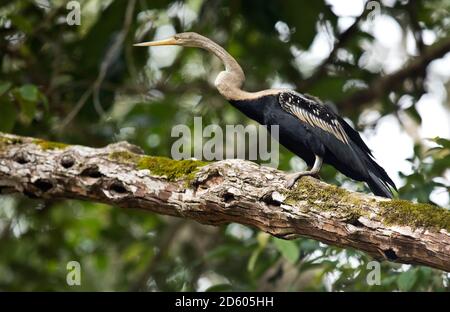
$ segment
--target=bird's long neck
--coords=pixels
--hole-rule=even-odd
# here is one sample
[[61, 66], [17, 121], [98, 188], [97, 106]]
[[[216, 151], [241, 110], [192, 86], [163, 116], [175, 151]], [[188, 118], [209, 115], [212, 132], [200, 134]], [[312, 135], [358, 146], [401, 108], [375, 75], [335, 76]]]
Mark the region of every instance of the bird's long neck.
[[243, 90], [241, 88], [245, 80], [245, 75], [241, 67], [238, 63], [227, 51], [217, 44], [208, 38], [204, 37], [199, 47], [203, 48], [214, 54], [221, 60], [225, 67], [225, 71], [220, 72], [215, 81], [215, 85], [220, 93], [226, 98], [230, 100], [237, 98]]
[[241, 89], [245, 79], [245, 75], [241, 67], [235, 59], [224, 49], [220, 46], [214, 42], [208, 39], [208, 44], [204, 46], [205, 49], [211, 52], [217, 56], [223, 63], [225, 67], [225, 72], [231, 79], [227, 82], [230, 86]]
[[238, 62], [223, 48], [211, 40], [205, 37], [198, 46], [211, 52], [217, 56], [223, 63], [225, 67], [225, 71], [220, 72], [215, 81], [215, 85], [220, 93], [227, 99], [233, 101], [239, 101], [256, 99], [265, 95], [275, 94], [280, 92], [280, 90], [272, 89], [256, 92], [248, 92], [241, 89], [245, 79], [245, 74]]

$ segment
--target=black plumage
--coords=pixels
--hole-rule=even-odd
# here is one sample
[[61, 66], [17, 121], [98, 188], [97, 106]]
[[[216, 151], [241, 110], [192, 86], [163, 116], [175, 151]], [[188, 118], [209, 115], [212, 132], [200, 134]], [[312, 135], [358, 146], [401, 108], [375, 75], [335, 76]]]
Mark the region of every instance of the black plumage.
[[279, 125], [279, 140], [281, 144], [300, 157], [311, 167], [314, 163], [315, 155], [322, 157], [324, 162], [330, 164], [347, 176], [355, 180], [366, 182], [375, 195], [387, 197], [392, 197], [391, 187], [395, 189], [395, 185], [383, 168], [376, 163], [370, 150], [361, 138], [358, 132], [353, 129], [347, 122], [325, 105], [316, 99], [291, 91], [287, 91], [276, 94], [266, 95], [256, 99], [237, 101], [230, 100], [230, 103], [250, 118], [264, 125]]

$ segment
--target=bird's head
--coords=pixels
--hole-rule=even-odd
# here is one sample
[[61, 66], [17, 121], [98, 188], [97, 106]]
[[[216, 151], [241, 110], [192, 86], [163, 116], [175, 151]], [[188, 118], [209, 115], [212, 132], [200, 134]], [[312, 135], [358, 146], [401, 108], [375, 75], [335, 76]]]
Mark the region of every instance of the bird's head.
[[240, 89], [244, 81], [245, 77], [243, 70], [237, 62], [227, 51], [211, 40], [194, 32], [185, 32], [176, 34], [169, 38], [156, 41], [152, 41], [135, 44], [133, 46], [159, 46], [176, 45], [180, 46], [201, 48], [213, 53], [220, 58], [224, 65], [226, 70], [221, 72], [216, 79], [215, 84], [221, 94], [225, 96], [228, 99], [237, 98], [236, 92], [242, 92]]
[[204, 43], [206, 38], [194, 32], [185, 32], [176, 34], [169, 38], [161, 40], [156, 41], [152, 41], [134, 44], [134, 46], [155, 46], [174, 45], [190, 47], [203, 47], [202, 43]]

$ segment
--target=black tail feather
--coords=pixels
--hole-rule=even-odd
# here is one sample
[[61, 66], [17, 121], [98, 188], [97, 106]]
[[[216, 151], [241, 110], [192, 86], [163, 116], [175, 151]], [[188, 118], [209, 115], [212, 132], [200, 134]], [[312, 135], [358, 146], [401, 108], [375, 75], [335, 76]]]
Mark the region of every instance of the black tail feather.
[[[351, 158], [361, 160], [361, 162], [353, 162], [353, 173], [349, 176], [359, 180], [365, 180], [373, 193], [378, 196], [392, 198], [393, 196], [391, 188], [397, 191], [396, 187], [394, 183], [383, 168], [377, 164], [373, 157], [372, 153], [360, 136], [360, 134], [349, 125], [345, 120], [338, 116], [340, 123], [351, 140], [350, 146], [352, 151], [356, 153], [356, 157]], [[357, 171], [363, 175], [358, 177]], [[340, 170], [342, 172], [348, 171], [344, 167], [344, 171]]]
[[391, 189], [390, 189], [388, 184], [373, 173], [369, 172], [370, 179], [367, 182], [367, 183], [369, 187], [372, 191], [374, 195], [388, 198], [392, 198], [393, 196]]
[[366, 182], [372, 191], [375, 195], [390, 198], [394, 197], [391, 188], [392, 188], [396, 191], [398, 191], [394, 183], [383, 168], [376, 163], [373, 159], [370, 159], [368, 169], [369, 174], [369, 178]]

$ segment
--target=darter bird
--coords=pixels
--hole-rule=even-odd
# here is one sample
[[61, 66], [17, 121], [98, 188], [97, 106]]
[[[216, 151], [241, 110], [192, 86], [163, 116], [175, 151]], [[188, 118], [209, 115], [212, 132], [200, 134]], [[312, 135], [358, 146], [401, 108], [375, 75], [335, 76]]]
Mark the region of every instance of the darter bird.
[[291, 188], [299, 178], [307, 175], [314, 176], [318, 175], [323, 163], [329, 164], [345, 175], [355, 180], [366, 182], [375, 195], [392, 198], [392, 188], [396, 190], [395, 184], [382, 167], [377, 164], [371, 152], [358, 133], [342, 118], [329, 107], [316, 98], [288, 89], [269, 89], [256, 92], [248, 92], [241, 89], [245, 79], [243, 70], [236, 60], [223, 48], [208, 38], [192, 32], [178, 33], [168, 39], [135, 44], [135, 46], [153, 46], [174, 45], [201, 48], [213, 53], [223, 62], [225, 70], [219, 73], [215, 81], [215, 85], [220, 93], [235, 107], [247, 116], [261, 124], [269, 126], [275, 125], [279, 126], [279, 140], [281, 144], [304, 160], [311, 169], [307, 171], [290, 174], [287, 179], [286, 187]]

